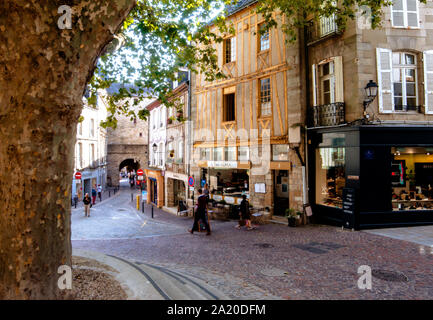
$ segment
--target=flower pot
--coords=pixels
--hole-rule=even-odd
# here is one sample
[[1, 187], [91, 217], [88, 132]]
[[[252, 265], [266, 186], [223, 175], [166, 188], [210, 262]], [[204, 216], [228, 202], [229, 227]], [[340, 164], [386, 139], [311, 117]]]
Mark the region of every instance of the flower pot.
[[288, 226], [291, 227], [296, 227], [296, 218], [292, 217], [289, 217], [288, 220]]

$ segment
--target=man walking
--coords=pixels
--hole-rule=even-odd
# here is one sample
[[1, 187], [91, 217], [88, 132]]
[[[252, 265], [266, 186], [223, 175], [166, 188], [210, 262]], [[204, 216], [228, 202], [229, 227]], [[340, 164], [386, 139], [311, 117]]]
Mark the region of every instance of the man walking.
[[102, 186], [99, 184], [97, 189], [98, 195], [100, 202], [102, 201]]
[[92, 204], [95, 204], [97, 193], [96, 188], [96, 184], [92, 189]]
[[91, 201], [90, 197], [88, 193], [86, 193], [84, 198], [83, 200], [84, 206], [85, 216], [90, 217], [90, 211]]
[[198, 190], [199, 195], [197, 199], [197, 203], [193, 226], [189, 231], [192, 235], [194, 231], [199, 231], [198, 224], [200, 219], [201, 219], [207, 231], [206, 235], [211, 235], [209, 224], [207, 220], [206, 210], [207, 210], [208, 197], [202, 193], [202, 189]]

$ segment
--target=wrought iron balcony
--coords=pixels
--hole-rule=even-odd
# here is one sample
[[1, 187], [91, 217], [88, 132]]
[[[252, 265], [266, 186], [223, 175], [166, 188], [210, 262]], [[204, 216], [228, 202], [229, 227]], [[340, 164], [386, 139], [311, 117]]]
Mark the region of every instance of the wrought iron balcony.
[[306, 27], [307, 33], [307, 45], [310, 45], [321, 40], [321, 39], [337, 34], [341, 34], [337, 24], [335, 15], [333, 15], [329, 17], [322, 17], [317, 21], [311, 21], [309, 26]]
[[319, 106], [315, 106], [312, 108], [312, 112], [310, 116], [309, 123], [311, 127], [334, 126], [346, 123], [345, 122], [345, 104], [342, 102], [333, 103]]

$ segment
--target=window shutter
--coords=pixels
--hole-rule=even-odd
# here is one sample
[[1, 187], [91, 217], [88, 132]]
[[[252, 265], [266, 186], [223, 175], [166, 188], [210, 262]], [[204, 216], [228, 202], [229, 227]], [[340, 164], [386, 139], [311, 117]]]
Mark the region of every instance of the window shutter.
[[314, 64], [312, 66], [312, 81], [313, 99], [313, 106], [317, 106], [318, 105], [317, 96], [317, 66], [318, 65]]
[[429, 50], [431, 51], [426, 51], [423, 53], [424, 75], [424, 80], [425, 100], [424, 99], [425, 112], [427, 114], [433, 114], [433, 50]]
[[236, 61], [236, 37], [232, 37], [230, 41], [231, 41], [231, 61]]
[[343, 58], [342, 56], [338, 56], [334, 58], [334, 64], [335, 84], [335, 102], [344, 102], [344, 92], [343, 71]]
[[392, 51], [388, 49], [380, 48], [376, 48], [377, 58], [377, 65], [379, 93], [379, 112], [384, 113], [391, 113], [394, 109], [393, 90], [392, 67]]

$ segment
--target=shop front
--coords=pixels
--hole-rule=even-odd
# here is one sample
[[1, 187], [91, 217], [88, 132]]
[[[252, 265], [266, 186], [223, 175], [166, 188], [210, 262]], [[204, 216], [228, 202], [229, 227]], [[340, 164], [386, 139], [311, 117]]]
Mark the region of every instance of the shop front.
[[178, 207], [180, 200], [185, 202], [188, 198], [188, 190], [186, 186], [188, 186], [188, 176], [184, 174], [177, 173], [166, 171], [165, 174], [165, 187], [166, 185], [165, 192], [165, 206], [170, 208], [171, 207]]
[[308, 134], [309, 146], [309, 169], [310, 201], [313, 205], [314, 215], [322, 222], [340, 226], [344, 225], [356, 229], [363, 229], [410, 225], [433, 224], [433, 128], [417, 126], [385, 126], [367, 125], [363, 126], [344, 127], [310, 130]]
[[164, 204], [164, 179], [163, 174], [161, 170], [145, 169], [144, 171], [147, 179], [146, 184], [147, 182], [147, 204], [154, 203], [158, 208], [162, 208]]

